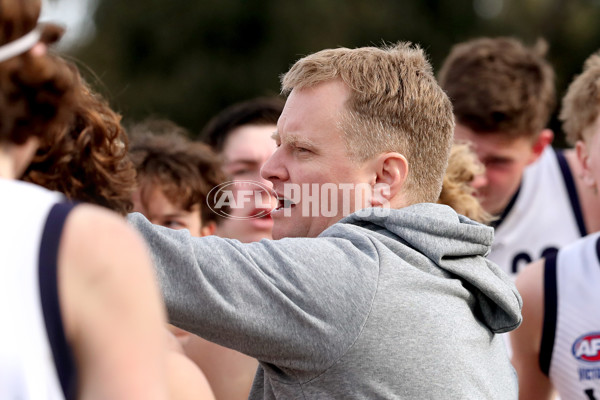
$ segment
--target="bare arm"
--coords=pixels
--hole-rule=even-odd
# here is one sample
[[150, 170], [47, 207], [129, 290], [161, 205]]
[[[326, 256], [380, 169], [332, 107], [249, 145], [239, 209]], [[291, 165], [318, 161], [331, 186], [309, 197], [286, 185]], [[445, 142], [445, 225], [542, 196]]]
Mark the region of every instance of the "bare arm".
[[542, 335], [542, 330], [544, 314], [544, 270], [545, 260], [543, 259], [535, 262], [526, 267], [519, 275], [516, 281], [516, 286], [523, 299], [523, 306], [522, 311], [523, 321], [520, 327], [510, 333], [510, 338], [512, 349], [512, 363], [517, 372], [519, 381], [519, 399], [554, 399], [554, 391], [549, 379], [541, 370], [539, 364], [539, 357]]
[[204, 373], [185, 352], [179, 340], [171, 330], [178, 330], [179, 338], [193, 335], [170, 325], [165, 330], [168, 350], [167, 357], [168, 383], [170, 399], [185, 400], [214, 400], [215, 398], [210, 385]]
[[215, 398], [206, 378], [199, 368], [186, 356], [182, 353], [172, 351], [167, 354], [168, 383], [170, 398], [180, 400], [214, 400]]
[[67, 339], [73, 348], [79, 375], [79, 397], [87, 399], [167, 399], [166, 369], [167, 361], [167, 345], [164, 334], [165, 314], [151, 268], [149, 257], [142, 241], [123, 220], [109, 212], [90, 206], [77, 206], [66, 221], [59, 252], [59, 285], [60, 301]]

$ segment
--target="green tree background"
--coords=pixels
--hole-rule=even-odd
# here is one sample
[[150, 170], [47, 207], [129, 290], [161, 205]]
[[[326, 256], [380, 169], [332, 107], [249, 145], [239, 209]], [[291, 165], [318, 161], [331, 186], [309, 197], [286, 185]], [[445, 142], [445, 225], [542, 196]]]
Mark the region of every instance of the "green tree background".
[[[231, 103], [256, 96], [278, 94], [280, 76], [301, 56], [329, 47], [355, 47], [402, 41], [418, 42], [427, 52], [436, 72], [453, 44], [477, 36], [515, 36], [532, 45], [540, 36], [549, 42], [549, 58], [557, 70], [557, 92], [560, 97], [574, 74], [578, 73], [585, 58], [600, 47], [600, 0], [304, 0], [207, 0], [199, 1], [169, 0], [100, 0], [95, 17], [97, 33], [93, 40], [71, 52], [89, 79], [127, 119], [138, 120], [151, 116], [168, 118], [197, 134], [212, 115]], [[552, 127], [558, 132], [559, 126], [554, 117]]]

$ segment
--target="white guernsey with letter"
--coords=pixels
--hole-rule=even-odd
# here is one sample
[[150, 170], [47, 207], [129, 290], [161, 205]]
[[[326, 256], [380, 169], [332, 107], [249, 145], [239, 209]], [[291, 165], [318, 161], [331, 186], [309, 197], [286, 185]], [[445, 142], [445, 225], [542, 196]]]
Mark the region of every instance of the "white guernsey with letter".
[[520, 269], [531, 262], [554, 253], [560, 248], [586, 235], [586, 230], [572, 174], [562, 152], [548, 147], [537, 162], [526, 169], [519, 190], [496, 225], [494, 242], [488, 258], [495, 262], [508, 274], [514, 278]]
[[546, 260], [544, 275], [544, 322], [542, 340], [540, 351], [540, 366], [543, 372], [550, 377], [553, 385], [563, 399], [600, 399], [600, 242], [600, 233], [596, 233], [563, 248], [555, 255]]

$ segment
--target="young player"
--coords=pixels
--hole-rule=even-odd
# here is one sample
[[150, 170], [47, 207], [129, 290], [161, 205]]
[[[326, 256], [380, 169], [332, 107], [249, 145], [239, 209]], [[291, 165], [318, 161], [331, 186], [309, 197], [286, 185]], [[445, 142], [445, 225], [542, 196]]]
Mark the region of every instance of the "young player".
[[554, 105], [554, 75], [551, 67], [544, 57], [545, 47], [542, 42], [530, 49], [514, 38], [478, 38], [454, 46], [439, 72], [439, 81], [452, 100], [456, 119], [455, 138], [471, 142], [485, 168], [484, 182], [476, 192], [485, 210], [494, 216], [495, 238], [489, 257], [514, 277], [522, 267], [536, 258], [555, 252], [558, 248], [600, 228], [600, 208], [580, 179], [574, 151], [553, 150], [549, 145], [553, 138], [553, 132], [545, 128]]
[[[522, 327], [511, 333], [511, 341], [513, 348], [513, 363], [519, 375], [520, 389], [520, 399], [551, 399], [556, 392], [564, 399], [585, 399], [592, 400], [600, 398], [600, 294], [600, 234], [595, 233], [560, 249], [558, 253], [537, 261], [524, 269], [515, 282], [524, 299]], [[600, 55], [594, 54], [586, 61], [583, 73], [573, 80], [563, 101], [560, 117], [569, 142], [576, 146], [576, 153], [581, 166], [583, 183], [597, 196], [600, 182]]]
[[61, 195], [32, 184], [17, 181], [32, 158], [39, 144], [55, 126], [67, 123], [78, 100], [76, 81], [71, 69], [61, 60], [46, 53], [46, 45], [60, 37], [60, 30], [52, 26], [37, 26], [41, 2], [32, 0], [0, 0], [0, 187], [0, 294], [3, 298], [0, 309], [4, 329], [0, 332], [0, 386], [3, 398], [54, 399], [89, 398], [124, 399], [167, 399], [166, 374], [167, 352], [163, 329], [164, 313], [144, 243], [121, 218], [106, 210], [87, 205], [74, 206]]

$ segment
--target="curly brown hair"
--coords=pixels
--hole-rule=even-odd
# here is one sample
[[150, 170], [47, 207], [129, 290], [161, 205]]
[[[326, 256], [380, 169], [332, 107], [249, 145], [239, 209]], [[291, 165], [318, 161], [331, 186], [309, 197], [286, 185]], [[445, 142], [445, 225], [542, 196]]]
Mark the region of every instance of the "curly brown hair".
[[137, 179], [141, 194], [142, 201], [147, 201], [145, 194], [153, 186], [159, 187], [170, 202], [181, 207], [189, 212], [195, 204], [200, 205], [200, 212], [203, 226], [211, 221], [218, 222], [221, 217], [210, 210], [207, 204], [207, 196], [211, 189], [226, 181], [226, 176], [222, 171], [220, 159], [208, 145], [198, 142], [193, 142], [187, 138], [187, 131], [170, 121], [164, 120], [148, 120], [133, 126], [129, 130], [132, 140], [130, 155], [137, 169]]
[[[52, 55], [34, 55], [28, 51], [0, 63], [0, 114], [0, 142], [7, 142], [19, 145], [24, 143], [31, 137], [43, 137], [54, 123], [65, 123], [72, 117], [74, 78], [72, 72], [64, 61]], [[5, 45], [22, 37], [36, 28], [41, 6], [40, 0], [0, 0], [0, 45]], [[52, 25], [39, 26], [41, 34], [40, 42], [50, 44], [58, 40], [62, 34], [62, 29]]]
[[106, 207], [124, 215], [133, 208], [131, 195], [135, 187], [135, 169], [128, 157], [128, 138], [120, 122], [121, 116], [112, 110], [104, 99], [98, 94], [93, 92], [79, 74], [75, 66], [71, 64], [70, 67], [76, 77], [78, 90], [74, 112], [74, 120], [67, 124], [53, 128], [42, 142], [33, 161], [25, 172], [22, 179], [65, 194], [68, 199], [87, 202]]
[[455, 45], [439, 70], [439, 82], [451, 99], [457, 123], [462, 124], [479, 133], [501, 132], [514, 137], [536, 137], [547, 124], [555, 104], [554, 72], [552, 67], [545, 58], [547, 47], [546, 43], [540, 40], [535, 46], [528, 48], [515, 38], [499, 37], [497, 38], [479, 38]]
[[451, 207], [458, 213], [466, 216], [473, 220], [483, 223], [488, 223], [492, 221], [492, 216], [484, 210], [478, 200], [473, 196], [474, 190], [470, 185], [476, 176], [484, 173], [484, 167], [479, 161], [476, 154], [472, 150], [469, 144], [460, 142], [454, 144], [451, 150], [448, 166], [444, 177], [441, 194], [437, 202]]

